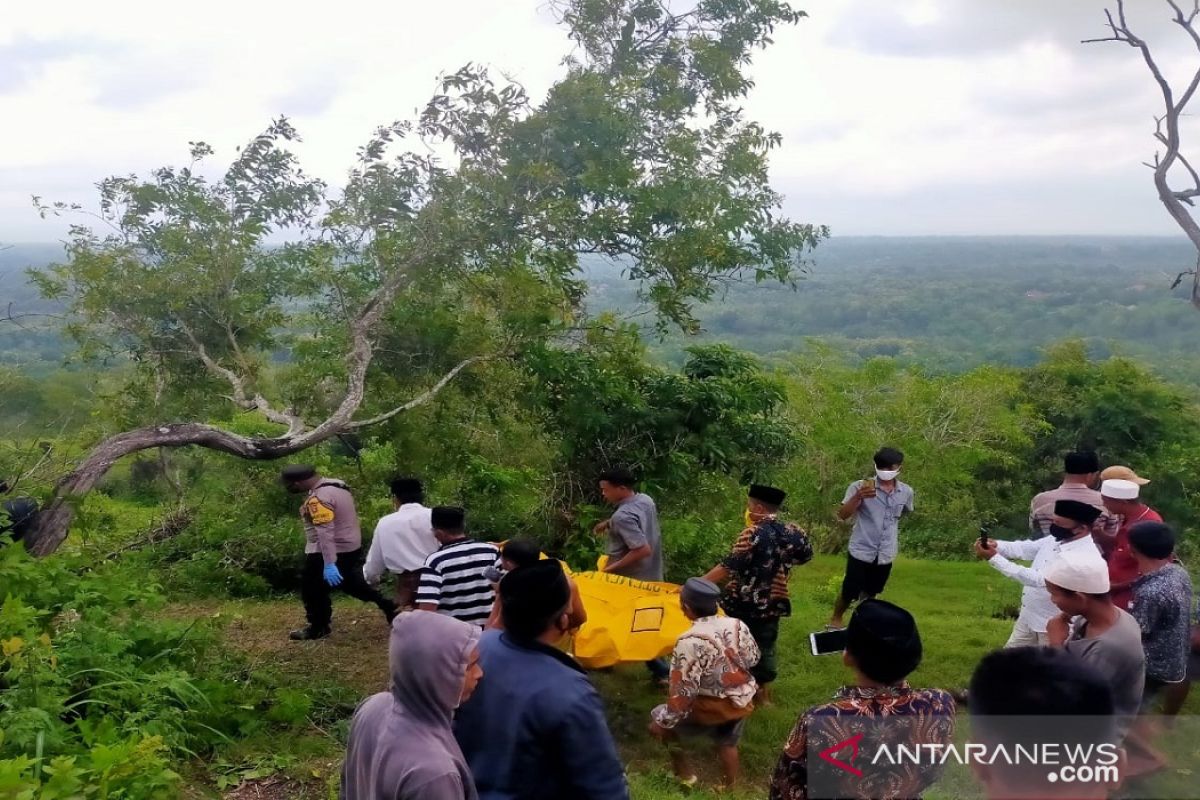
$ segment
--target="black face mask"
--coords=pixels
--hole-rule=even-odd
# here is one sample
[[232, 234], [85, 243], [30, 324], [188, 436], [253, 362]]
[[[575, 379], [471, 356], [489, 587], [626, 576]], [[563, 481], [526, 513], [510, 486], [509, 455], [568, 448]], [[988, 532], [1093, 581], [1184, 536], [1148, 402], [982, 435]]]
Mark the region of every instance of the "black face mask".
[[1058, 541], [1066, 541], [1073, 538], [1075, 535], [1075, 530], [1070, 528], [1063, 527], [1052, 523], [1049, 527], [1050, 534]]

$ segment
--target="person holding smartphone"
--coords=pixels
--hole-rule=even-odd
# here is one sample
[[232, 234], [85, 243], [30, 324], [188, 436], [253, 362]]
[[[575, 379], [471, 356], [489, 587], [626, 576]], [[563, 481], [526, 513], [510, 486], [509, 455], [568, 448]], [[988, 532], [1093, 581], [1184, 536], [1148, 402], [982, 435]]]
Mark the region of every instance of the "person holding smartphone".
[[[945, 746], [952, 741], [955, 723], [956, 700], [945, 690], [913, 688], [906, 680], [922, 661], [923, 647], [915, 618], [907, 610], [882, 600], [867, 600], [858, 605], [845, 632], [846, 644], [842, 659], [853, 680], [838, 690], [831, 702], [815, 706], [800, 714], [778, 758], [769, 793], [770, 800], [807, 800], [811, 797], [916, 798], [937, 781], [945, 766], [934, 758], [920, 764], [859, 759], [857, 777], [823, 761], [831, 752], [834, 758], [852, 735], [866, 736], [870, 742], [885, 737], [895, 745], [912, 747]], [[822, 760], [809, 760], [809, 754], [821, 754]]]
[[[1051, 565], [1064, 558], [1103, 560], [1090, 532], [1101, 512], [1087, 502], [1060, 498], [1054, 505], [1049, 518], [1049, 537], [1012, 541], [991, 539], [975, 541], [974, 550], [977, 557], [986, 561], [1001, 574], [1022, 584], [1022, 600], [1019, 614], [1005, 648], [1047, 645], [1047, 623], [1059, 613], [1045, 586], [1044, 573]], [[1029, 566], [1016, 565], [1013, 560], [1031, 562]]]
[[848, 488], [837, 514], [840, 520], [855, 519], [848, 549], [847, 567], [841, 590], [829, 622], [830, 628], [842, 628], [846, 610], [856, 601], [873, 598], [882, 592], [890, 576], [891, 567], [898, 551], [898, 524], [902, 515], [914, 511], [914, 491], [909, 485], [897, 480], [904, 457], [902, 451], [884, 446], [874, 456], [875, 471], [873, 477], [853, 482]]

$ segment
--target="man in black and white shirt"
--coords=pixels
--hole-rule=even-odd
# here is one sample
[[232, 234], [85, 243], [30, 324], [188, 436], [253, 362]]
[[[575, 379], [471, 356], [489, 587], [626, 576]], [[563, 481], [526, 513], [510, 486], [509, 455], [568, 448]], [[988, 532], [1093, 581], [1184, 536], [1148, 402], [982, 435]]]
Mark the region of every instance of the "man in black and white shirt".
[[417, 610], [435, 611], [481, 627], [487, 622], [494, 600], [494, 589], [486, 573], [491, 568], [500, 568], [500, 552], [494, 544], [474, 541], [465, 535], [465, 512], [459, 507], [434, 507], [431, 514], [433, 532], [441, 547], [427, 558], [422, 569], [416, 599]]

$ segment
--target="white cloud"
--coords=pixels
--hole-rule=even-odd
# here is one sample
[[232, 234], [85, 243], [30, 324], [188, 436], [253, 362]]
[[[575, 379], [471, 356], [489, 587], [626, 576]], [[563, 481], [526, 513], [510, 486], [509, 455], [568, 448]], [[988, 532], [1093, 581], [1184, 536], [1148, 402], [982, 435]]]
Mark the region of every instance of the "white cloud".
[[[776, 44], [755, 61], [756, 90], [746, 105], [750, 114], [785, 137], [773, 160], [773, 177], [798, 219], [829, 223], [840, 233], [1173, 232], [1139, 163], [1154, 151], [1150, 131], [1158, 97], [1135, 52], [1121, 45], [1079, 45], [1078, 39], [1103, 34], [1101, 0], [1005, 0], [923, 0], [889, 5], [873, 0], [796, 0], [813, 16], [778, 34]], [[201, 7], [133, 0], [104, 4], [68, 0], [55, 4], [10, 4], [0, 41], [0, 240], [52, 239], [62, 228], [37, 220], [27, 201], [31, 193], [71, 201], [89, 201], [96, 179], [183, 161], [189, 140], [204, 139], [226, 155], [279, 114], [290, 115], [306, 140], [299, 148], [308, 170], [336, 184], [363, 140], [380, 123], [410, 116], [433, 92], [436, 75], [475, 60], [505, 70], [539, 96], [548, 88], [571, 45], [538, 0], [449, 0], [391, 3], [357, 0], [320, 5], [214, 0]], [[1138, 3], [1138, 23], [1163, 42], [1172, 74], [1198, 63], [1154, 0]]]

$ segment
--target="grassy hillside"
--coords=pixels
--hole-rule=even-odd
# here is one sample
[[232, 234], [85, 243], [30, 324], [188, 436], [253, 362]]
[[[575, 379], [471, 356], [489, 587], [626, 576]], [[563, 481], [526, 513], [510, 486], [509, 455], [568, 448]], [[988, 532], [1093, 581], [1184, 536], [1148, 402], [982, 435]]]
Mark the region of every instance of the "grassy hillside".
[[[387, 688], [387, 632], [374, 608], [340, 600], [335, 611], [335, 632], [328, 640], [299, 644], [286, 641], [286, 631], [301, 621], [302, 611], [298, 600], [176, 605], [165, 612], [177, 617], [213, 619], [223, 626], [225, 640], [257, 664], [268, 664], [281, 673], [280, 683], [321, 698], [336, 698], [347, 715], [355, 699]], [[926, 656], [911, 682], [916, 686], [963, 687], [980, 657], [1006, 641], [1019, 600], [1019, 587], [982, 563], [941, 563], [903, 558], [897, 563], [886, 597], [912, 611], [919, 621]], [[826, 701], [849, 677], [838, 656], [813, 657], [806, 636], [826, 621], [845, 564], [841, 557], [821, 556], [793, 573], [794, 615], [783, 623], [779, 648], [781, 670], [773, 706], [754, 713], [742, 744], [744, 783], [736, 798], [762, 798], [777, 756], [800, 710]], [[238, 742], [217, 764], [196, 765], [192, 797], [212, 797], [213, 772], [239, 778], [263, 771], [271, 775], [246, 780], [285, 787], [289, 797], [323, 797], [335, 781], [345, 733], [345, 720], [332, 729], [315, 729], [306, 737]], [[607, 704], [611, 728], [620, 745], [635, 800], [717, 797], [708, 789], [686, 792], [670, 777], [665, 750], [646, 733], [649, 710], [663, 699], [639, 663], [592, 675]], [[705, 741], [692, 744], [702, 784], [711, 788], [719, 777]], [[962, 773], [948, 774], [946, 786], [928, 796], [938, 798], [972, 796], [973, 788]], [[1179, 771], [1195, 766], [1196, 755], [1184, 749], [1177, 757], [1186, 759], [1161, 778], [1174, 792], [1186, 787], [1187, 775]], [[1200, 712], [1200, 698], [1191, 698], [1189, 711]]]

